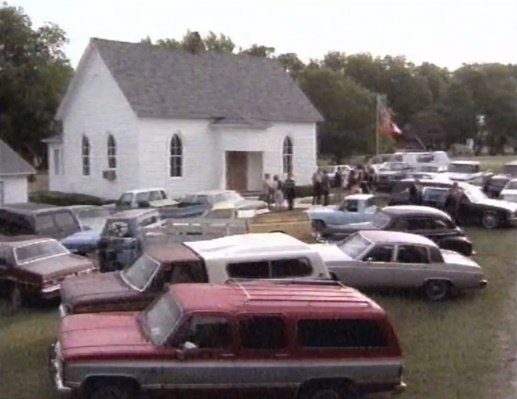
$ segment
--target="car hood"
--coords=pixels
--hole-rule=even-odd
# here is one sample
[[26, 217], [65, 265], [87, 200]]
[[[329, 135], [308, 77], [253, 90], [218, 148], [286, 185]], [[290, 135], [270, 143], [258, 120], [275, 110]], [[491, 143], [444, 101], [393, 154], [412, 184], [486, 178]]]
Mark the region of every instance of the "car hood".
[[80, 360], [134, 359], [141, 357], [147, 357], [158, 350], [151, 342], [147, 341], [141, 330], [138, 320], [138, 313], [101, 313], [99, 314], [84, 314], [67, 316], [62, 320], [59, 337], [61, 352], [65, 361]]
[[459, 253], [451, 250], [440, 249], [445, 263], [450, 264], [458, 265], [469, 269], [481, 271], [480, 267], [474, 260]]
[[100, 240], [101, 232], [92, 230], [85, 231], [81, 231], [73, 234], [60, 241], [65, 246], [73, 245], [96, 244]]
[[94, 268], [92, 261], [87, 258], [80, 256], [71, 254], [67, 254], [34, 261], [26, 264], [19, 265], [18, 268], [25, 271], [35, 274], [40, 275], [45, 279], [51, 279], [62, 278], [75, 273], [83, 271], [90, 270]]
[[112, 272], [110, 273], [99, 273], [88, 275], [72, 277], [64, 280], [61, 286], [61, 295], [63, 303], [69, 306], [74, 307], [94, 303], [100, 303], [117, 301], [119, 302], [132, 297], [136, 296], [140, 293], [133, 289], [124, 282], [120, 276], [120, 272]]
[[444, 175], [448, 177], [451, 180], [462, 181], [466, 181], [472, 179], [481, 175], [481, 172], [473, 173], [464, 173], [448, 172], [444, 172]]
[[311, 248], [318, 252], [318, 253], [326, 264], [344, 261], [349, 261], [353, 259], [345, 254], [337, 245], [329, 244], [310, 244]]

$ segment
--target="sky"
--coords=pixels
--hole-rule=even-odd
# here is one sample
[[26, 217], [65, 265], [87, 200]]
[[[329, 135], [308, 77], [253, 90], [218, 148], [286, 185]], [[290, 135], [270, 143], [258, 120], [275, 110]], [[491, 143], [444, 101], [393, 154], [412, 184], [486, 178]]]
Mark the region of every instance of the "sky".
[[517, 63], [517, 0], [293, 0], [186, 0], [7, 0], [8, 5], [22, 7], [36, 27], [48, 22], [56, 23], [66, 32], [69, 42], [65, 51], [73, 66], [77, 66], [90, 37], [136, 42], [148, 36], [153, 40], [172, 37], [180, 40], [187, 30], [197, 31], [204, 35], [210, 31], [229, 35], [238, 47], [246, 48], [255, 43], [274, 47], [277, 54], [295, 52], [302, 60], [321, 59], [328, 51], [341, 51], [347, 54], [368, 52], [376, 56], [393, 55], [404, 55], [408, 60], [417, 64], [426, 61], [454, 70], [464, 63], [482, 63], [486, 62]]

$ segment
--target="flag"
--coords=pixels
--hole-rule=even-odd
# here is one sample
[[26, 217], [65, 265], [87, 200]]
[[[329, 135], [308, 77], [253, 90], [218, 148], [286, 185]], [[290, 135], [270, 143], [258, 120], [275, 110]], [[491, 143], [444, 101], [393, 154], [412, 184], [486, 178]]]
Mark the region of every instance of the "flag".
[[391, 112], [387, 105], [387, 100], [386, 95], [377, 95], [377, 130], [378, 134], [386, 136], [396, 137], [400, 137], [403, 133], [401, 129], [392, 121]]

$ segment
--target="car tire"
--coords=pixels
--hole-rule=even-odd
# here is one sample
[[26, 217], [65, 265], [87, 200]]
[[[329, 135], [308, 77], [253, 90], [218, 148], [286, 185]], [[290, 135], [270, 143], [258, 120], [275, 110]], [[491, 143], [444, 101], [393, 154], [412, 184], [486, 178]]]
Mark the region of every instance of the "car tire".
[[429, 280], [424, 286], [424, 293], [427, 299], [431, 301], [440, 301], [444, 299], [448, 296], [450, 289], [450, 285], [447, 281], [443, 280]]
[[499, 225], [498, 215], [496, 213], [492, 212], [485, 212], [482, 217], [481, 223], [484, 228], [489, 229], [494, 229], [498, 227]]
[[133, 385], [129, 382], [115, 382], [104, 381], [101, 383], [95, 383], [91, 388], [88, 397], [90, 399], [137, 399], [137, 392]]
[[324, 222], [321, 220], [313, 220], [312, 223], [312, 227], [315, 231], [319, 232], [323, 230], [326, 226], [325, 222]]
[[16, 309], [21, 307], [23, 304], [24, 300], [22, 291], [19, 285], [15, 284], [13, 284], [9, 294], [9, 299], [12, 307]]

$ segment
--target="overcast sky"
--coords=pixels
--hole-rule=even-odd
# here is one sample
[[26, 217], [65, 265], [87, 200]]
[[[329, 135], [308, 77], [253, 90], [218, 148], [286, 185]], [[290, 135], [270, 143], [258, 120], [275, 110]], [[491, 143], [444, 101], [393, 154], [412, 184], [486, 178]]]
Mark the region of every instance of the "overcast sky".
[[334, 0], [235, 0], [211, 0], [7, 0], [9, 5], [21, 6], [37, 27], [47, 21], [56, 23], [65, 30], [70, 41], [66, 48], [66, 53], [75, 68], [90, 37], [136, 42], [149, 35], [153, 40], [167, 37], [182, 38], [187, 29], [205, 34], [210, 30], [230, 36], [237, 45], [245, 48], [255, 43], [276, 47], [276, 54], [294, 52], [305, 61], [314, 58], [321, 59], [326, 52], [335, 50], [347, 53], [369, 52], [375, 55], [404, 55], [412, 62], [428, 61], [454, 69], [463, 63], [486, 62], [517, 63], [517, 0]]

